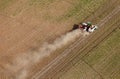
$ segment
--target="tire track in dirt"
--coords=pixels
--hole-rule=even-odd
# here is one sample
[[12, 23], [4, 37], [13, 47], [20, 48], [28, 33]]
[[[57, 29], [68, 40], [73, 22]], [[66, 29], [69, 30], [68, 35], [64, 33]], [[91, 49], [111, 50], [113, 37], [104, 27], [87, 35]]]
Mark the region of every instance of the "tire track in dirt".
[[[46, 66], [41, 71], [36, 74], [35, 74], [35, 76], [32, 77], [31, 79], [39, 79], [39, 78], [43, 78], [44, 79], [44, 75], [48, 74], [49, 72], [48, 72], [53, 67], [54, 70], [54, 66], [55, 66], [60, 64], [58, 64], [62, 59], [65, 58], [67, 55], [70, 54], [73, 49], [74, 49], [79, 45], [87, 38], [86, 36], [84, 39], [81, 40], [81, 39], [78, 39], [78, 41], [77, 41], [67, 49], [60, 55], [56, 59], [51, 62]], [[106, 23], [114, 16], [120, 11], [120, 6], [119, 6], [113, 10], [109, 15], [106, 16], [103, 20], [100, 21], [97, 25], [99, 25], [99, 27], [103, 26]], [[79, 42], [78, 42], [79, 41]]]
[[111, 16], [113, 16], [117, 14], [120, 10], [120, 6], [119, 6], [113, 10], [109, 15], [102, 20], [101, 19], [101, 23], [100, 21], [97, 25], [100, 27], [104, 25], [108, 20], [112, 18]]

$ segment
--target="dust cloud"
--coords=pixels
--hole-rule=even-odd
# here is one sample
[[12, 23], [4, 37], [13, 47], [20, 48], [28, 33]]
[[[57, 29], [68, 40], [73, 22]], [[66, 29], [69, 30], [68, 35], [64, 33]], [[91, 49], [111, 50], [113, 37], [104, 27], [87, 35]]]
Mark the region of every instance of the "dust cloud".
[[7, 66], [8, 70], [15, 73], [15, 75], [14, 79], [26, 79], [28, 75], [27, 76], [30, 67], [34, 64], [41, 61], [43, 58], [47, 57], [57, 49], [61, 48], [62, 47], [71, 42], [75, 41], [75, 39], [79, 37], [83, 37], [87, 35], [89, 35], [89, 33], [85, 32], [82, 31], [78, 29], [79, 30], [75, 30], [64, 35], [63, 35], [55, 40], [52, 44], [47, 43], [47, 42], [42, 45], [37, 51], [26, 53], [23, 54], [18, 56], [18, 58], [17, 56], [15, 60], [14, 58], [13, 64], [7, 64]]

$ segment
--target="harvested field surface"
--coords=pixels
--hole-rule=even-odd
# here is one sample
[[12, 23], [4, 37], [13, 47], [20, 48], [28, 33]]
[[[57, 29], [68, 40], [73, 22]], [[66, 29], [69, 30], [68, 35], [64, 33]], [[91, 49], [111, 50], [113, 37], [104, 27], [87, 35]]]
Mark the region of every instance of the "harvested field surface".
[[[97, 53], [93, 53], [89, 55], [89, 50], [91, 49], [99, 43], [103, 39], [107, 37], [112, 31], [118, 27], [120, 19], [120, 9], [119, 5], [120, 1], [116, 0], [85, 0], [81, 1], [77, 0], [41, 0], [0, 0], [0, 55], [0, 79], [54, 79], [58, 79], [66, 70], [64, 69], [70, 69], [71, 67], [71, 71], [73, 71], [72, 69], [72, 65], [68, 66], [73, 62], [70, 61], [74, 61], [74, 64], [77, 63], [77, 59], [80, 58], [79, 67], [83, 65], [85, 65], [83, 68], [83, 73], [85, 72], [90, 75], [92, 74], [97, 76], [95, 77], [97, 78], [101, 78], [101, 76], [107, 78], [109, 78], [112, 73], [111, 78], [119, 78], [119, 71], [113, 71], [111, 62], [112, 62], [112, 58], [116, 57], [116, 54], [119, 55], [117, 52], [108, 56], [108, 52], [104, 56], [101, 52], [101, 55], [103, 55], [103, 59], [101, 58], [95, 61], [91, 59]], [[82, 21], [89, 21], [87, 20], [91, 21], [99, 26], [100, 26], [100, 30], [99, 30], [94, 33], [90, 35], [86, 32], [82, 32], [79, 30], [68, 32], [72, 27], [73, 23], [78, 23]], [[105, 60], [106, 64], [104, 63], [99, 64], [104, 60], [106, 56], [109, 59]], [[88, 66], [90, 65], [96, 70], [98, 70], [99, 74]], [[92, 45], [91, 45], [97, 38], [101, 38]], [[117, 68], [115, 66], [116, 70], [119, 66], [116, 61], [112, 63], [116, 63]], [[107, 62], [111, 66], [106, 68]], [[110, 73], [109, 73], [105, 75], [108, 71], [111, 67]], [[89, 48], [84, 51], [86, 47], [90, 47], [90, 49]], [[87, 77], [85, 76], [87, 75], [83, 74], [83, 78]], [[118, 46], [114, 46], [116, 47], [112, 49], [117, 49]], [[61, 78], [65, 78], [63, 74]], [[89, 37], [90, 43], [87, 40]], [[102, 72], [101, 69], [106, 69]], [[88, 73], [86, 70], [87, 68], [89, 71]], [[111, 27], [114, 25], [116, 27]], [[110, 62], [109, 60], [110, 58], [111, 60]], [[92, 73], [90, 74], [90, 72], [94, 72]], [[85, 64], [88, 63], [89, 65]], [[109, 27], [104, 27], [107, 26]], [[117, 32], [119, 31], [118, 29]], [[100, 67], [97, 66], [99, 65]], [[91, 79], [93, 78], [92, 76]]]
[[92, 49], [92, 51], [91, 51], [83, 57], [82, 57], [77, 60], [78, 61], [75, 65], [74, 63], [77, 61], [74, 61], [71, 63], [72, 67], [67, 71], [68, 70], [64, 71], [63, 72], [65, 73], [60, 75], [62, 76], [58, 79], [89, 79], [87, 78], [92, 79], [119, 79], [120, 77], [120, 67], [119, 69], [120, 63], [119, 65], [120, 57], [120, 53], [119, 55], [120, 48], [119, 50], [120, 42], [120, 29], [117, 29], [111, 34], [97, 46]]
[[[63, 73], [67, 69], [68, 69], [70, 65], [70, 68], [72, 64], [71, 64], [73, 60], [75, 64], [76, 62], [74, 60], [78, 61], [79, 60], [86, 55], [87, 55], [87, 54], [91, 49], [97, 45], [110, 34], [118, 27], [119, 27], [120, 15], [119, 17], [120, 10], [119, 6], [119, 1], [115, 1], [115, 3], [118, 3], [118, 5], [115, 5], [111, 7], [110, 4], [107, 4], [102, 7], [102, 8], [108, 6], [110, 7], [106, 8], [107, 9], [102, 11], [104, 12], [105, 10], [107, 13], [107, 10], [109, 14], [105, 16], [106, 12], [104, 15], [103, 13], [100, 15], [96, 15], [96, 17], [98, 16], [102, 16], [100, 17], [104, 19], [101, 19], [99, 23], [98, 23], [101, 29], [97, 31], [97, 32], [93, 34], [85, 40], [85, 39], [80, 40], [82, 39], [80, 39], [75, 43], [68, 48], [66, 49], [65, 50], [61, 55], [62, 56], [59, 56], [52, 62], [48, 65], [35, 76], [34, 77], [33, 79], [35, 78], [36, 79], [42, 78], [43, 79], [51, 78], [55, 79], [59, 79], [59, 76], [57, 76], [56, 78], [56, 73], [59, 73], [60, 76], [60, 73]], [[113, 4], [110, 1], [111, 5]], [[101, 74], [100, 77], [101, 78], [102, 78]], [[89, 40], [88, 42], [87, 40]], [[79, 40], [79, 44], [78, 42]], [[78, 60], [77, 58], [78, 56]], [[106, 26], [108, 27], [105, 27]], [[85, 43], [82, 43], [83, 42]], [[69, 71], [68, 72], [69, 74]]]
[[[58, 79], [119, 79], [120, 77], [120, 65], [119, 60], [120, 62], [120, 56], [119, 52], [120, 52], [119, 48], [120, 44], [120, 31], [119, 27], [120, 25], [119, 20], [120, 22], [120, 16], [119, 8], [115, 10], [115, 9], [110, 13], [115, 13], [117, 10], [118, 12], [118, 14], [113, 17], [109, 17], [109, 15], [111, 16], [115, 14], [108, 14], [101, 22], [107, 22], [104, 24], [99, 23], [97, 24], [101, 24], [102, 27], [109, 27], [110, 30], [112, 28], [110, 26], [114, 27], [116, 26], [118, 28], [114, 28], [113, 31], [108, 30], [101, 35], [102, 36], [95, 40], [92, 39], [93, 41], [90, 47], [86, 42], [86, 47], [82, 48], [85, 50], [80, 49], [78, 52], [79, 52], [79, 55], [77, 56], [70, 62], [60, 70], [58, 74], [54, 75], [53, 78]], [[108, 18], [112, 19], [111, 20], [109, 19], [109, 21], [107, 23]], [[102, 30], [101, 33], [104, 31], [106, 30]], [[109, 31], [108, 36], [107, 33], [108, 31]], [[102, 39], [100, 42], [99, 40], [102, 38]], [[100, 31], [99, 30], [99, 35], [100, 35]], [[114, 23], [113, 24], [113, 25], [110, 24]], [[76, 51], [75, 49], [75, 51], [74, 54]], [[105, 34], [105, 38], [104, 36]], [[95, 37], [97, 38], [97, 36]], [[88, 48], [87, 46], [88, 45]]]

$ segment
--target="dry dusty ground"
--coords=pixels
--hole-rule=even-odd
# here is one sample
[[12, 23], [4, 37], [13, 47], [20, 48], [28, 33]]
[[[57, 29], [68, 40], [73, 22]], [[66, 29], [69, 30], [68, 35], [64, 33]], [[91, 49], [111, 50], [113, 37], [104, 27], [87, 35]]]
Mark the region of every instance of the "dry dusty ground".
[[[107, 0], [96, 0], [90, 1], [88, 4], [86, 1], [70, 0], [60, 0], [62, 1], [56, 0], [40, 0], [42, 1], [36, 0], [19, 0], [21, 1], [13, 0], [0, 0], [0, 79], [26, 79], [26, 78], [30, 79], [35, 73], [41, 69], [58, 55], [57, 53], [55, 56], [47, 56], [50, 55], [48, 51], [43, 47], [45, 47], [52, 44], [46, 44], [45, 46], [41, 47], [44, 43], [44, 42], [53, 43], [53, 40], [63, 34], [70, 30], [73, 24], [83, 20], [89, 16], [91, 14], [102, 4]], [[103, 18], [96, 18], [97, 20], [92, 19], [93, 22], [96, 23]], [[72, 38], [70, 39], [74, 39], [78, 36], [78, 33], [75, 33], [76, 37]], [[55, 51], [56, 49], [57, 48], [50, 50], [51, 51]], [[72, 40], [67, 39], [69, 38], [65, 38], [69, 41], [74, 41]], [[55, 42], [59, 49], [62, 46], [58, 46]], [[119, 3], [114, 0], [113, 2]], [[65, 45], [62, 42], [61, 45]], [[38, 63], [39, 60], [42, 63]], [[96, 14], [101, 14], [98, 10], [99, 13]], [[66, 35], [69, 37], [69, 34]], [[114, 7], [113, 5], [112, 10]], [[107, 14], [103, 15], [106, 16]], [[86, 4], [86, 5], [83, 4], [87, 3]], [[65, 37], [60, 37], [63, 38]], [[60, 40], [62, 39], [57, 39]], [[44, 59], [42, 58], [45, 57]], [[29, 77], [28, 75], [29, 72]]]
[[[1, 74], [4, 76], [3, 74], [8, 75], [12, 75], [10, 74], [11, 72], [13, 76], [17, 71], [16, 69], [17, 65], [14, 65], [15, 62], [17, 57], [22, 56], [20, 55], [28, 54], [35, 51], [39, 49], [41, 45], [45, 42], [52, 42], [52, 40], [65, 32], [71, 28], [71, 24], [70, 21], [73, 22], [69, 19], [70, 20], [64, 20], [64, 22], [59, 22], [55, 20], [60, 18], [59, 17], [63, 16], [69, 9], [69, 8], [73, 8], [71, 7], [75, 6], [67, 2], [67, 0], [62, 0], [60, 1], [56, 0], [50, 1], [52, 0], [45, 0], [47, 1], [41, 0], [43, 1], [35, 0], [19, 0], [21, 1], [13, 0], [0, 0], [0, 60]], [[23, 55], [23, 60], [17, 61], [20, 62], [21, 62], [21, 64], [24, 64], [25, 61]], [[18, 71], [20, 66], [21, 67], [20, 63], [19, 62], [18, 65]], [[13, 68], [9, 67], [9, 65], [13, 66]], [[69, 1], [71, 2], [73, 0]], [[60, 29], [63, 28], [65, 29]], [[26, 60], [26, 56], [25, 58]], [[10, 79], [10, 77], [8, 78]], [[73, 3], [74, 5], [74, 2]], [[60, 6], [62, 7], [59, 7]]]

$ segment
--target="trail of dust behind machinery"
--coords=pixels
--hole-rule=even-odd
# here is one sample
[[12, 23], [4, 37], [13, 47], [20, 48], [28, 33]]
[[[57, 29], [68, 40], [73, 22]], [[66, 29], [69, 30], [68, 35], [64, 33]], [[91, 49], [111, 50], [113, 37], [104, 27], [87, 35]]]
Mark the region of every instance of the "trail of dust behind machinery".
[[34, 64], [41, 61], [43, 58], [47, 57], [57, 49], [58, 49], [73, 41], [75, 41], [75, 39], [81, 36], [82, 37], [83, 37], [89, 34], [90, 33], [84, 32], [82, 32], [82, 31], [78, 29], [79, 30], [75, 30], [64, 35], [63, 35], [55, 40], [54, 42], [50, 44], [48, 43], [47, 42], [42, 45], [42, 47], [41, 47], [36, 51], [22, 54], [22, 55], [17, 56], [14, 60], [13, 62], [12, 60], [12, 64], [8, 64], [4, 67], [8, 70], [6, 72], [10, 74], [11, 74], [11, 73], [15, 75], [14, 78], [15, 79], [26, 79], [27, 75], [28, 77], [29, 68]]

